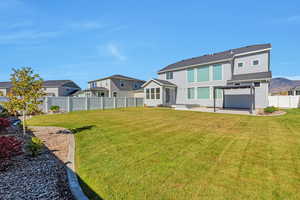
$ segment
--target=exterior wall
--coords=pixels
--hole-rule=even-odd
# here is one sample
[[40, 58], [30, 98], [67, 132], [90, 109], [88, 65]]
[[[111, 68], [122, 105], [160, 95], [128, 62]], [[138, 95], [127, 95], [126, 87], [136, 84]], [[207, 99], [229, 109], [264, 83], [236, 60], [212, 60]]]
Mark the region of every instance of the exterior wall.
[[1, 88], [0, 89], [0, 93], [3, 93], [3, 96], [7, 96], [8, 90], [9, 89]]
[[[174, 71], [173, 74], [173, 79], [168, 80], [166, 79], [166, 75], [165, 73], [159, 74], [159, 79], [166, 80], [176, 85], [177, 85], [176, 98], [176, 104], [196, 104], [202, 106], [213, 106], [213, 86], [223, 86], [227, 84], [227, 80], [231, 80], [231, 64], [227, 62], [228, 63], [222, 63], [222, 80], [212, 80], [212, 64], [209, 68], [210, 74], [210, 81], [202, 82], [197, 82], [197, 79], [194, 83], [189, 83], [187, 79], [187, 70]], [[197, 92], [197, 86], [198, 87], [210, 87], [210, 98], [208, 99], [197, 99], [197, 93], [196, 91], [195, 94], [195, 98], [193, 99], [188, 99], [187, 94], [187, 92], [188, 88], [192, 88], [193, 86]], [[221, 99], [216, 99], [216, 105], [220, 107], [222, 104], [223, 100]], [[197, 73], [196, 71], [196, 75], [197, 77]]]
[[[148, 106], [155, 106], [162, 105], [163, 103], [163, 95], [161, 94], [163, 94], [162, 90], [163, 92], [163, 87], [162, 87], [154, 82], [153, 81], [151, 82], [144, 88], [144, 92], [145, 96], [144, 103]], [[160, 88], [160, 99], [148, 99], [146, 97], [146, 89], [150, 89], [153, 88]], [[150, 97], [151, 98], [151, 94]]]
[[[265, 72], [269, 71], [269, 56], [268, 52], [263, 52], [265, 53], [260, 53], [252, 55], [243, 56], [237, 57], [234, 59], [234, 70], [233, 74], [235, 75], [252, 73]], [[252, 61], [254, 60], [259, 60], [259, 65], [256, 66], [252, 66]], [[245, 63], [243, 67], [238, 67], [238, 63], [241, 62]]]
[[140, 91], [142, 92], [134, 92], [133, 95], [134, 98], [146, 98], [144, 92], [145, 91]]
[[57, 88], [44, 88], [44, 92], [47, 94], [50, 94], [45, 96], [59, 96], [59, 89]]

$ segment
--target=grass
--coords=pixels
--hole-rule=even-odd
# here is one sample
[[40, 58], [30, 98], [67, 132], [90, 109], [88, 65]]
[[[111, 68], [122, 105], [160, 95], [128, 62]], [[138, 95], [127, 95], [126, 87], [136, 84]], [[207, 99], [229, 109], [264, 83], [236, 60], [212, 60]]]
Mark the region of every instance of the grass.
[[289, 110], [287, 115], [274, 117], [262, 117], [179, 111], [162, 108], [131, 108], [102, 111], [85, 111], [59, 115], [38, 116], [30, 120], [30, 125], [57, 126], [69, 128], [77, 128], [76, 141], [76, 166], [85, 191], [93, 199], [156, 199], [287, 199], [300, 199], [300, 109]]

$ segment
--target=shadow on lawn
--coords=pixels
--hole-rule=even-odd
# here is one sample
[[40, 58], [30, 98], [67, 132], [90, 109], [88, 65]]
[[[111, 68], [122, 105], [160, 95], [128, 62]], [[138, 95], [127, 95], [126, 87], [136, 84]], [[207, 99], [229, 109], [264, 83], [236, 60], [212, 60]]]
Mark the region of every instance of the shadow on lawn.
[[89, 130], [95, 127], [95, 125], [87, 125], [89, 126], [84, 126], [77, 128], [70, 129], [71, 132], [75, 134], [86, 130]]
[[[76, 175], [81, 188], [84, 193], [88, 198], [88, 199], [95, 200], [105, 200], [100, 196], [91, 188], [87, 185], [76, 172], [74, 172]], [[53, 153], [58, 151], [60, 151], [55, 149], [53, 150], [49, 149], [46, 145], [44, 153], [48, 153], [52, 155], [57, 162], [59, 166], [64, 166], [66, 170], [65, 171], [65, 177], [69, 177], [67, 175], [67, 170], [69, 169], [72, 171], [74, 171], [67, 166], [68, 163], [69, 165], [70, 161], [64, 162]], [[58, 187], [60, 188], [61, 195], [63, 196], [66, 192], [67, 190], [70, 194], [71, 192], [70, 186], [68, 180], [68, 179], [64, 180], [60, 180], [58, 183]], [[86, 127], [82, 127], [75, 129], [77, 131], [71, 130], [75, 133], [77, 133], [81, 131], [90, 129], [94, 127], [95, 126], [84, 126]], [[36, 136], [33, 134], [35, 133], [30, 130], [28, 130], [29, 135], [34, 136]], [[63, 179], [61, 175], [59, 175], [57, 176], [61, 179]], [[65, 182], [67, 183], [67, 187], [62, 183]], [[59, 133], [62, 134], [68, 134], [66, 133]], [[74, 200], [77, 198], [73, 197], [73, 198]]]

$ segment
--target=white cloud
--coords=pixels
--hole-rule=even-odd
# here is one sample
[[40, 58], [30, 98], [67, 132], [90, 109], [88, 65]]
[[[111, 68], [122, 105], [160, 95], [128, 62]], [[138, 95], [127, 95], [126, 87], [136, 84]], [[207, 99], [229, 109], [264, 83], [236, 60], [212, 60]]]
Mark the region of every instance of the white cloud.
[[72, 29], [89, 30], [100, 29], [106, 27], [106, 25], [99, 22], [93, 21], [87, 21], [85, 22], [79, 22], [71, 23], [70, 26]]
[[110, 43], [108, 44], [107, 44], [106, 48], [109, 54], [117, 59], [121, 61], [123, 61], [127, 59], [127, 57], [123, 55], [122, 54], [120, 51], [119, 47], [115, 44], [114, 43]]
[[62, 32], [56, 31], [52, 31], [46, 32], [30, 30], [27, 30], [23, 31], [6, 34], [0, 34], [0, 43], [5, 44], [23, 42], [25, 42], [29, 40], [31, 41], [33, 40], [42, 39], [53, 38], [58, 36], [63, 33]]

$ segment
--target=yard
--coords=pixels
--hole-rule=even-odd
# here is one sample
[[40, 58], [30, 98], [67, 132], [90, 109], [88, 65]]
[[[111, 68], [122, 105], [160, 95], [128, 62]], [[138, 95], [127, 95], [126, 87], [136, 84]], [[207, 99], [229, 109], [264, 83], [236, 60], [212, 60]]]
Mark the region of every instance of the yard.
[[51, 115], [34, 117], [30, 121], [30, 125], [53, 126], [72, 128], [76, 131], [76, 167], [86, 193], [93, 199], [234, 199], [300, 199], [300, 109], [289, 110], [287, 115], [274, 117], [264, 117], [178, 111], [162, 108], [131, 108], [101, 111], [83, 111], [60, 115]]

